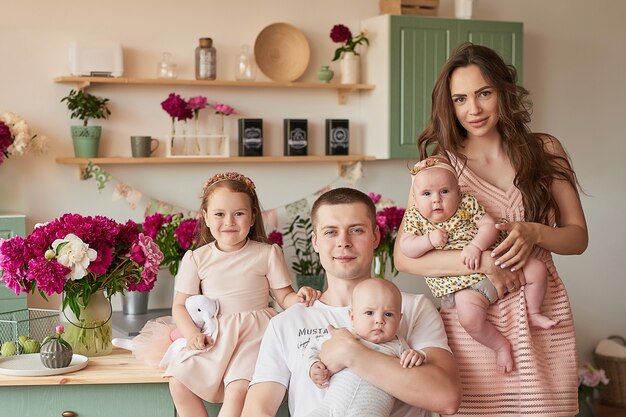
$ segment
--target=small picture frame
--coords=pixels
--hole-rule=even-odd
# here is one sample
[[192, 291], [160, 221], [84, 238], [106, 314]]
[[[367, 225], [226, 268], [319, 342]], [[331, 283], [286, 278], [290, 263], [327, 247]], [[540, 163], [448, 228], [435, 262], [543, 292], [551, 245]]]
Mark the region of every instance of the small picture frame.
[[325, 128], [326, 142], [326, 155], [349, 155], [349, 141], [350, 137], [349, 130], [349, 119], [326, 119]]
[[240, 118], [242, 119], [238, 119], [238, 150], [239, 156], [263, 156], [263, 119]]
[[308, 119], [284, 119], [284, 156], [304, 156], [308, 154]]

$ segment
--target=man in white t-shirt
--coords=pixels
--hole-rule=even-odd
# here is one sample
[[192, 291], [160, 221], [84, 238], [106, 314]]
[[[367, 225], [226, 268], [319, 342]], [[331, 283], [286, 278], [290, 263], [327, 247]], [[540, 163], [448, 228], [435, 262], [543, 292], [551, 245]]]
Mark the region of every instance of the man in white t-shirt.
[[305, 349], [312, 340], [331, 333], [332, 337], [321, 346], [320, 358], [332, 374], [347, 367], [370, 383], [397, 398], [392, 417], [419, 417], [428, 415], [425, 409], [445, 414], [454, 414], [460, 405], [461, 393], [455, 361], [447, 344], [447, 338], [439, 315], [431, 301], [422, 295], [403, 294], [403, 315], [399, 333], [413, 349], [425, 351], [428, 360], [419, 367], [403, 368], [397, 359], [361, 345], [348, 330], [338, 327], [350, 327], [348, 308], [353, 288], [365, 279], [372, 279], [370, 274], [374, 248], [378, 245], [380, 237], [375, 218], [375, 208], [370, 198], [362, 192], [349, 188], [339, 188], [324, 193], [314, 204], [312, 210], [313, 233], [312, 241], [326, 272], [328, 288], [313, 306], [306, 308], [296, 304], [272, 319], [263, 338], [255, 371], [246, 399], [242, 417], [274, 417], [288, 389], [288, 403], [291, 417], [306, 417], [322, 400], [325, 390], [317, 388], [309, 378], [307, 361], [303, 357]]

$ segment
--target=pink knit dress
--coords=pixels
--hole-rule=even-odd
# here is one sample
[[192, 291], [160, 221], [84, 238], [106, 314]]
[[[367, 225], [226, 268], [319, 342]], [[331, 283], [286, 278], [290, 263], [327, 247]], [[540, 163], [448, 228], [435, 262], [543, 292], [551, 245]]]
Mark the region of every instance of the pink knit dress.
[[[441, 310], [441, 314], [449, 340], [449, 345], [457, 360], [464, 396], [457, 416], [524, 416], [571, 417], [577, 414], [577, 373], [574, 325], [566, 290], [556, 270], [550, 253], [544, 250], [536, 250], [535, 255], [546, 263], [548, 271], [548, 286], [542, 310], [545, 315], [561, 322], [557, 326], [549, 330], [529, 328], [524, 288], [514, 292], [488, 307], [488, 319], [512, 344], [516, 370], [504, 375], [497, 374], [495, 353], [471, 338], [459, 324], [456, 309]], [[466, 166], [459, 178], [460, 191], [474, 195], [490, 214], [496, 218], [505, 218], [509, 221], [524, 221], [524, 211], [521, 193], [516, 187], [503, 191], [481, 179]]]

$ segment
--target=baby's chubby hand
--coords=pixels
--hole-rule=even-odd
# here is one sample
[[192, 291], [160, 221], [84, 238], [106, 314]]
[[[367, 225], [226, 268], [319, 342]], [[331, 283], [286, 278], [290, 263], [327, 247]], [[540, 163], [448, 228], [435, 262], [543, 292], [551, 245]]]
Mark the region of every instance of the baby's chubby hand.
[[441, 229], [437, 229], [428, 233], [428, 237], [432, 245], [436, 249], [441, 249], [448, 241], [448, 235], [446, 231]]
[[298, 290], [297, 294], [299, 301], [303, 303], [308, 307], [313, 305], [314, 301], [321, 297], [321, 291], [314, 289], [310, 287], [304, 286]]
[[316, 361], [311, 367], [309, 373], [310, 378], [315, 385], [320, 389], [325, 388], [329, 385], [330, 373], [326, 367], [321, 361]]
[[477, 270], [480, 266], [480, 262], [482, 250], [473, 244], [471, 243], [462, 248], [461, 255], [463, 262], [463, 264], [471, 270]]
[[415, 366], [419, 366], [425, 362], [426, 356], [424, 352], [419, 350], [408, 349], [401, 353], [400, 364], [405, 368], [411, 368]]

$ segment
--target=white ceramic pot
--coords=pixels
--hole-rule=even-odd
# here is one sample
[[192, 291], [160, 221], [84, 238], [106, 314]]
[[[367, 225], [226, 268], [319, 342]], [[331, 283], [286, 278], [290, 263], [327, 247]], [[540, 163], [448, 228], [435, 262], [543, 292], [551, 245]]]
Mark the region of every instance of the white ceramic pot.
[[360, 81], [360, 56], [356, 55], [352, 53], [344, 53], [340, 61], [340, 68], [341, 84], [358, 84]]

